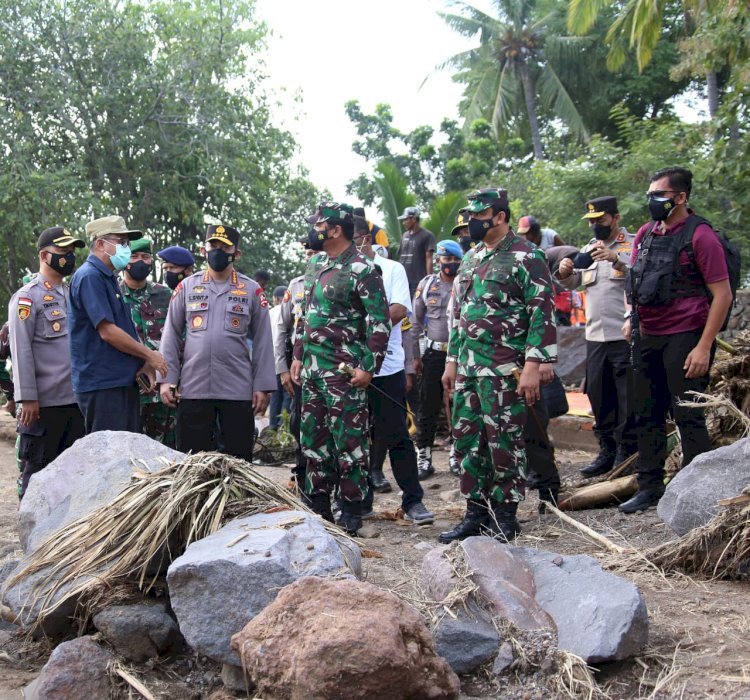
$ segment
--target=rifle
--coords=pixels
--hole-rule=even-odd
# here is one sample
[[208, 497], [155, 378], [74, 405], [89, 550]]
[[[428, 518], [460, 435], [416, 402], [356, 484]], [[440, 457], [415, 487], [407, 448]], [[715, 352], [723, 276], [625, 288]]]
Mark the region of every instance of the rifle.
[[634, 370], [638, 370], [642, 368], [640, 321], [637, 309], [637, 297], [633, 272], [630, 270], [629, 274], [631, 305], [630, 321], [631, 325], [630, 350], [630, 361]]

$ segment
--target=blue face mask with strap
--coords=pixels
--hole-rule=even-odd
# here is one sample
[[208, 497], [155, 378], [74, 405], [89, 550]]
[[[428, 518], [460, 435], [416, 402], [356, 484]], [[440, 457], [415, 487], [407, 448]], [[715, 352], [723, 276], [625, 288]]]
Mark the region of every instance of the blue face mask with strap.
[[112, 245], [115, 245], [115, 253], [112, 255], [108, 254], [114, 268], [119, 271], [124, 270], [127, 265], [129, 264], [131, 256], [131, 250], [129, 244], [116, 244], [108, 240], [106, 242]]

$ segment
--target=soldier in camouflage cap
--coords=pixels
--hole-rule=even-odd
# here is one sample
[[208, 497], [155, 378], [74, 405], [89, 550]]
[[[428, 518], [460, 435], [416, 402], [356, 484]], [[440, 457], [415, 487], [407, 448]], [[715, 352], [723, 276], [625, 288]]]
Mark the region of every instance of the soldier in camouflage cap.
[[[362, 502], [367, 490], [367, 445], [368, 421], [367, 388], [374, 374], [378, 372], [386, 351], [390, 329], [389, 308], [381, 278], [370, 260], [358, 253], [352, 241], [354, 234], [352, 208], [345, 204], [324, 201], [307, 221], [313, 225], [308, 236], [309, 247], [318, 252], [310, 261], [305, 281], [304, 323], [302, 332], [295, 342], [291, 375], [296, 384], [302, 382], [302, 404], [301, 446], [307, 461], [306, 490], [315, 511], [332, 522], [330, 495], [337, 479], [343, 503], [340, 524], [347, 532], [354, 533], [361, 527]], [[338, 369], [341, 362], [355, 367], [351, 377]]]
[[[510, 214], [506, 190], [488, 187], [469, 196], [469, 235], [479, 244], [465, 255], [455, 281], [451, 329], [443, 382], [445, 390], [454, 397], [452, 421], [456, 454], [461, 463], [461, 492], [467, 499], [466, 517], [455, 529], [440, 534], [439, 541], [446, 543], [484, 532], [510, 541], [520, 530], [516, 517], [518, 503], [525, 496], [525, 453], [523, 433], [528, 405], [534, 404], [540, 397], [540, 364], [556, 361], [556, 337], [552, 285], [543, 252], [513, 233], [509, 226]], [[522, 368], [520, 379], [514, 376]]]
[[[147, 238], [143, 237], [132, 242], [130, 261], [123, 271], [123, 277], [120, 283], [120, 289], [123, 299], [128, 306], [140, 341], [150, 349], [158, 351], [171, 297], [171, 291], [168, 287], [148, 280], [153, 268], [152, 242]], [[140, 394], [141, 431], [150, 437], [171, 447], [175, 446], [175, 411], [161, 402], [158, 385], [154, 392]]]

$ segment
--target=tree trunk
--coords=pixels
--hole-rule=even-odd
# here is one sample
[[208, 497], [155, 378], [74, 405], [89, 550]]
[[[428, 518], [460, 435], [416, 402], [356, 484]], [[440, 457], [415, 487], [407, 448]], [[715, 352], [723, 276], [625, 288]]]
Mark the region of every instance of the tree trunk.
[[715, 71], [709, 70], [706, 75], [706, 80], [709, 114], [712, 119], [716, 118], [719, 106], [719, 97], [717, 75]]
[[527, 113], [531, 134], [534, 156], [535, 160], [543, 160], [544, 156], [538, 122], [535, 107], [533, 86], [529, 72], [528, 67], [525, 63], [521, 63], [519, 67], [519, 71], [525, 99]]

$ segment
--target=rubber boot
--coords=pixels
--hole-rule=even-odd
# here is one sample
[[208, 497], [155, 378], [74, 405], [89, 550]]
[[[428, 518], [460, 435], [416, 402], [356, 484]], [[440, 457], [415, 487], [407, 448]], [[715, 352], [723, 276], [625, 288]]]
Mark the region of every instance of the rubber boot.
[[334, 523], [334, 519], [331, 508], [330, 496], [326, 493], [316, 493], [309, 497], [310, 505], [311, 509], [325, 520], [331, 523]]
[[501, 503], [493, 501], [491, 505], [492, 509], [488, 519], [488, 523], [483, 534], [485, 534], [501, 541], [510, 542], [521, 532], [521, 527], [516, 517], [518, 506], [518, 502], [503, 502]]
[[440, 533], [438, 539], [440, 543], [446, 544], [472, 536], [480, 535], [482, 527], [488, 522], [488, 512], [484, 503], [479, 501], [468, 500], [466, 514], [463, 520], [452, 530]]
[[337, 524], [350, 536], [355, 536], [362, 526], [362, 501], [353, 502], [342, 501], [342, 512]]

